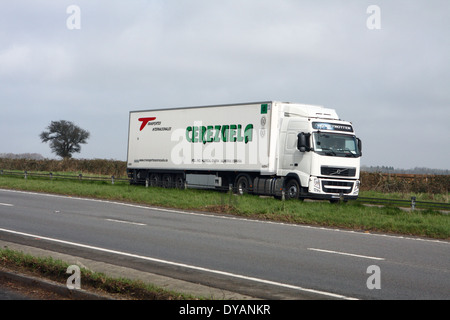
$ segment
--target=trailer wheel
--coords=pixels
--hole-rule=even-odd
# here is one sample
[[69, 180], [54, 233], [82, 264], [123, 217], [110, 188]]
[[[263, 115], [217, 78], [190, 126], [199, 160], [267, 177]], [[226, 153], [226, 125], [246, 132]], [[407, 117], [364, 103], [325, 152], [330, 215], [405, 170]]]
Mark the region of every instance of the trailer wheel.
[[286, 187], [286, 194], [285, 192], [286, 199], [298, 199], [300, 195], [300, 186], [297, 180], [295, 179], [291, 179], [287, 182]]
[[177, 174], [175, 178], [175, 188], [180, 189], [184, 189], [185, 187], [185, 182], [184, 178], [182, 174]]
[[160, 180], [160, 175], [156, 173], [152, 173], [151, 175], [150, 173], [149, 183], [150, 181], [150, 186], [159, 186], [161, 181]]
[[243, 195], [244, 194], [249, 193], [250, 189], [251, 189], [251, 185], [249, 177], [245, 175], [242, 175], [237, 178], [236, 183], [237, 192], [239, 195]]
[[173, 178], [171, 174], [164, 174], [162, 177], [162, 186], [165, 188], [169, 188], [173, 187]]

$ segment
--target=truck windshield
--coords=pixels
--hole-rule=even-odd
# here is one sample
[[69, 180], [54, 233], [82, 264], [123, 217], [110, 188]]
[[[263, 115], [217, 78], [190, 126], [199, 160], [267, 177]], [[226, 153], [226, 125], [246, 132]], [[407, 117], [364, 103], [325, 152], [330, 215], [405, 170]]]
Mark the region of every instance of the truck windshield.
[[344, 157], [359, 157], [358, 143], [355, 136], [349, 135], [330, 133], [318, 132], [314, 132], [313, 137], [314, 151], [322, 155]]

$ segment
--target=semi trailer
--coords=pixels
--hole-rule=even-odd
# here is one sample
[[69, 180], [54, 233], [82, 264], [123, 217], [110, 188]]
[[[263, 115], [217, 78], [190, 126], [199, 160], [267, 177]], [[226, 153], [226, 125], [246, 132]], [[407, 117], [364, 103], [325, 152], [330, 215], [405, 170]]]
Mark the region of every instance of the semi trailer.
[[351, 122], [341, 120], [334, 109], [319, 106], [277, 101], [258, 102], [204, 106], [197, 106], [137, 111], [130, 111], [129, 116], [127, 167], [128, 176], [132, 184], [145, 184], [152, 186], [183, 188], [207, 188], [224, 189], [233, 188], [238, 194], [249, 193], [291, 199], [323, 199], [333, 201], [354, 199], [358, 197], [360, 183], [359, 178], [360, 172], [361, 140], [355, 136], [354, 127]]

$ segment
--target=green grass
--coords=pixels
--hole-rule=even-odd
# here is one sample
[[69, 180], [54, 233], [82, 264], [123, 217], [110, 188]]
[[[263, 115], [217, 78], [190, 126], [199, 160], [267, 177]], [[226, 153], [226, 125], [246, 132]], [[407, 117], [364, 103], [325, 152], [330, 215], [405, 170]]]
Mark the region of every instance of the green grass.
[[449, 216], [432, 210], [416, 210], [411, 212], [388, 206], [384, 207], [366, 206], [354, 201], [338, 204], [331, 204], [325, 201], [314, 202], [282, 201], [271, 198], [265, 198], [251, 195], [237, 196], [215, 191], [195, 190], [184, 190], [153, 188], [146, 188], [142, 186], [133, 186], [123, 182], [117, 182], [113, 185], [109, 182], [97, 182], [70, 180], [53, 180], [29, 177], [26, 181], [23, 177], [5, 176], [0, 176], [0, 188], [43, 192], [75, 196], [97, 198], [173, 208], [214, 212], [237, 215], [253, 219], [261, 219], [293, 223], [332, 227], [373, 232], [384, 232], [443, 239], [450, 239], [450, 229]]
[[[202, 298], [196, 297], [167, 290], [140, 281], [123, 278], [115, 278], [109, 277], [102, 273], [93, 272], [84, 268], [80, 268], [80, 274], [83, 290], [94, 290], [99, 293], [107, 293], [113, 295], [120, 295], [120, 298], [146, 300], [197, 300]], [[46, 278], [65, 285], [69, 276], [66, 272], [69, 264], [60, 260], [49, 257], [36, 257], [9, 249], [4, 249], [0, 248], [0, 266], [29, 274]]]

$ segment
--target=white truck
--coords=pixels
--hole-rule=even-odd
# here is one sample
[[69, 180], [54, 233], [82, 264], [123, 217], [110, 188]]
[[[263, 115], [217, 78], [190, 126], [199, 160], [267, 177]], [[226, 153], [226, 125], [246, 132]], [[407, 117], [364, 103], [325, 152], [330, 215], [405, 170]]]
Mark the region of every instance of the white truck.
[[355, 136], [353, 125], [349, 122], [340, 120], [335, 110], [318, 106], [272, 101], [250, 103], [189, 107], [140, 111], [131, 111], [129, 115], [129, 125], [127, 169], [131, 183], [175, 188], [198, 187], [225, 189], [231, 187], [240, 194], [247, 193], [290, 199], [326, 199], [332, 201], [357, 199], [360, 184], [359, 177], [360, 172], [361, 140]]

